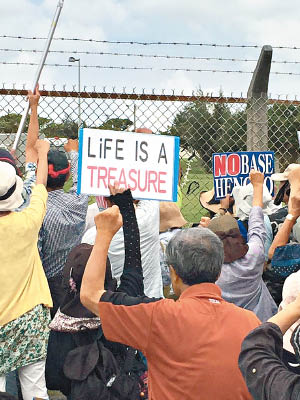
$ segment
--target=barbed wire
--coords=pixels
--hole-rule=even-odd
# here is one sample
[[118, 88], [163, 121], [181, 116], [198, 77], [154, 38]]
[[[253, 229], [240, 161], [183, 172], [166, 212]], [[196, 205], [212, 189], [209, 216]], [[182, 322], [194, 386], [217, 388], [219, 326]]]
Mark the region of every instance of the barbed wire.
[[[166, 68], [144, 67], [138, 67], [134, 66], [130, 67], [124, 66], [113, 66], [91, 65], [81, 65], [81, 68], [111, 69], [116, 70], [137, 70], [160, 71], [171, 71], [175, 72], [179, 71], [188, 72], [201, 72], [224, 73], [232, 73], [249, 74], [253, 74], [253, 71], [233, 70], [206, 69], [179, 68]], [[0, 65], [17, 65], [38, 66], [38, 63], [26, 62], [12, 62], [0, 61]], [[79, 68], [73, 64], [46, 63], [43, 65], [50, 67], [58, 67]], [[271, 74], [280, 75], [299, 76], [300, 73], [272, 71]]]
[[[218, 61], [244, 62], [257, 62], [257, 59], [230, 58], [216, 57], [209, 57], [187, 56], [179, 56], [156, 54], [147, 54], [129, 53], [107, 52], [86, 51], [82, 51], [74, 50], [75, 51], [67, 50], [50, 50], [49, 53], [60, 54], [72, 54], [97, 55], [101, 55], [119, 56], [149, 58], [177, 59], [186, 60]], [[0, 48], [0, 52], [20, 52], [39, 53], [43, 53], [43, 50], [29, 49], [18, 49]], [[300, 64], [300, 61], [276, 60], [272, 60], [272, 63], [283, 64]]]
[[[141, 45], [145, 46], [158, 45], [171, 45], [194, 46], [207, 47], [238, 48], [253, 48], [257, 49], [262, 47], [262, 45], [258, 45], [228, 44], [206, 43], [184, 42], [175, 42], [151, 41], [147, 42], [137, 41], [123, 41], [101, 40], [95, 39], [75, 38], [71, 38], [57, 37], [52, 40], [65, 41], [88, 42], [94, 43], [113, 44], [118, 44]], [[0, 38], [18, 39], [31, 40], [46, 40], [46, 37], [24, 36], [4, 35], [0, 35]], [[271, 46], [275, 49], [279, 49], [300, 50], [300, 47], [294, 46]]]

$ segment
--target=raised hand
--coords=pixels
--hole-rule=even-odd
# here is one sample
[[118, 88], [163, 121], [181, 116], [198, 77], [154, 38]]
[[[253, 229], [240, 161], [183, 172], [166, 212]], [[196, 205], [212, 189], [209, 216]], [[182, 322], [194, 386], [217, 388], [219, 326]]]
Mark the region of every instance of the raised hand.
[[252, 169], [250, 172], [249, 179], [253, 186], [256, 185], [263, 185], [264, 181], [264, 174], [262, 172]]
[[113, 185], [107, 185], [109, 186], [110, 194], [113, 195], [120, 194], [127, 190], [127, 188], [125, 187], [120, 188], [119, 185], [119, 184], [116, 180]]
[[211, 220], [209, 217], [202, 217], [199, 224], [200, 226], [206, 228], [208, 227]]
[[114, 205], [113, 206], [101, 212], [97, 215], [95, 217], [95, 224], [98, 232], [100, 232], [107, 235], [112, 238], [118, 230], [122, 227], [123, 223], [122, 215], [121, 214], [118, 206]]
[[41, 153], [42, 154], [48, 153], [50, 148], [50, 144], [47, 140], [43, 140], [39, 139], [36, 141], [35, 148], [35, 149], [40, 157]]
[[40, 96], [39, 87], [38, 84], [35, 90], [35, 92], [33, 95], [32, 91], [28, 91], [28, 95], [27, 96], [30, 106], [31, 110], [33, 108], [37, 108], [39, 102]]

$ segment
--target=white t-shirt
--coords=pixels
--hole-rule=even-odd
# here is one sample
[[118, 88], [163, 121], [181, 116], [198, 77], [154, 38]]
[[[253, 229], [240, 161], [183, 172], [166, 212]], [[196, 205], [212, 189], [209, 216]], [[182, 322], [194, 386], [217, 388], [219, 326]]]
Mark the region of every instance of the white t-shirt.
[[[161, 275], [159, 251], [160, 251], [159, 232], [159, 201], [144, 200], [139, 202], [136, 208], [136, 215], [140, 233], [140, 241], [142, 265], [143, 270], [145, 294], [149, 297], [163, 297], [163, 292], [162, 275]], [[112, 275], [119, 280], [123, 270], [125, 253], [124, 248], [124, 244], [123, 229], [121, 228], [115, 235], [111, 243], [108, 254], [112, 269]], [[82, 243], [94, 244], [96, 235], [96, 228], [92, 227], [83, 235]]]
[[100, 212], [96, 203], [94, 203], [88, 206], [86, 219], [85, 228], [84, 232], [87, 232], [90, 228], [95, 226], [94, 217]]

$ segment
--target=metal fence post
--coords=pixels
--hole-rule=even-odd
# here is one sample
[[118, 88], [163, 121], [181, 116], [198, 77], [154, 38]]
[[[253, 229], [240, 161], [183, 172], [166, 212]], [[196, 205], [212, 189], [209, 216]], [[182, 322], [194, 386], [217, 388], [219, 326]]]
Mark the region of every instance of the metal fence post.
[[272, 47], [268, 45], [263, 46], [263, 47], [254, 72], [252, 78], [247, 95], [248, 102], [247, 113], [247, 151], [264, 151], [268, 150], [268, 119], [267, 114], [268, 92], [268, 87], [272, 56]]

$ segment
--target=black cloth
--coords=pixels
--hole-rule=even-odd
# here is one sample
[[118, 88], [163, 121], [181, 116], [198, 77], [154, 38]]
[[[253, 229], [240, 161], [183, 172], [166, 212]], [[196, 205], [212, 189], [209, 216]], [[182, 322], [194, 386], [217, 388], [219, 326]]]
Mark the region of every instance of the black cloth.
[[136, 296], [143, 295], [144, 291], [143, 274], [141, 262], [140, 243], [140, 236], [132, 197], [130, 189], [124, 192], [110, 197], [111, 202], [118, 206], [122, 215], [123, 221], [123, 229], [125, 253], [124, 266], [123, 272], [120, 279], [120, 284], [117, 290], [119, 292], [124, 292], [132, 296]]
[[273, 272], [270, 264], [269, 263], [266, 269], [263, 273], [262, 277], [271, 295], [278, 307], [282, 301], [282, 292], [284, 283], [286, 278], [275, 275]]
[[53, 331], [50, 332], [48, 347], [49, 350], [47, 354], [45, 373], [47, 389], [52, 390], [59, 390], [66, 396], [70, 394], [71, 388], [71, 381], [64, 375], [63, 369], [66, 357], [70, 351], [79, 346], [83, 346], [91, 344], [96, 338], [98, 334], [98, 330], [94, 330], [92, 331], [86, 331], [75, 333], [69, 333]]
[[123, 228], [125, 251], [124, 267], [119, 286], [115, 292], [109, 290], [104, 293], [101, 298], [101, 301], [112, 302], [110, 303], [121, 305], [135, 305], [146, 301], [146, 303], [160, 300], [161, 299], [149, 298], [144, 295], [143, 274], [140, 249], [140, 236], [132, 197], [130, 189], [122, 193], [114, 196], [110, 196], [110, 200], [119, 207], [123, 220]]
[[54, 308], [50, 309], [51, 317], [53, 319], [56, 313], [62, 302], [64, 295], [64, 293], [62, 285], [62, 275], [56, 275], [56, 276], [49, 278], [48, 279], [48, 283], [53, 303], [53, 307]]
[[273, 235], [274, 239], [276, 235], [277, 234], [280, 227], [283, 223], [285, 219], [288, 214], [288, 207], [286, 206], [279, 209], [274, 213], [268, 216], [270, 220], [272, 228]]
[[247, 385], [249, 391], [255, 400], [300, 400], [300, 376], [288, 370], [283, 361], [283, 337], [280, 329], [276, 324], [265, 322], [250, 333], [245, 339], [242, 344], [242, 348], [239, 360], [239, 366]]
[[[83, 243], [70, 250], [63, 272], [62, 284], [64, 296], [60, 305], [60, 310], [62, 313], [72, 317], [81, 318], [93, 318], [97, 316], [83, 306], [80, 300], [80, 292], [82, 280], [85, 268], [93, 248], [91, 245]], [[104, 287], [108, 290], [115, 290], [117, 285], [117, 280], [112, 278], [111, 270], [111, 266], [108, 258], [107, 257], [106, 271]]]
[[4, 392], [0, 392], [0, 400], [17, 400], [16, 398], [8, 393]]

